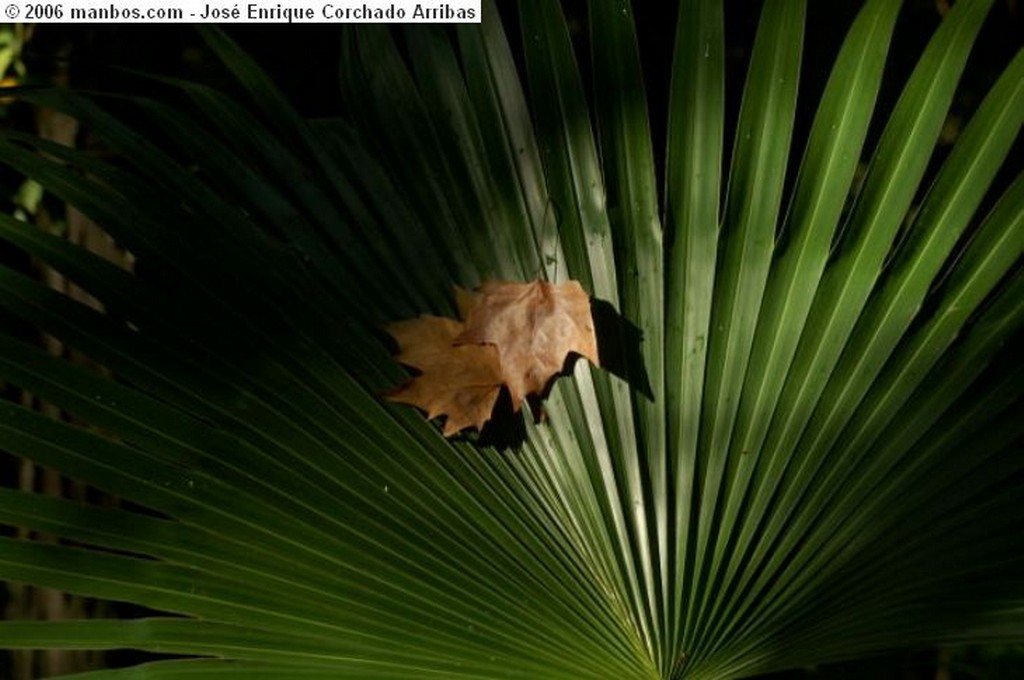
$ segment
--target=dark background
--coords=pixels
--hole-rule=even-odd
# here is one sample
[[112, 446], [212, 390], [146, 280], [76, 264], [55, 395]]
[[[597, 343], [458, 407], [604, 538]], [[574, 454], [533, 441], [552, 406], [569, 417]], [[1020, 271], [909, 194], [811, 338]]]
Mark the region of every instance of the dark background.
[[[186, 25], [38, 25], [24, 55], [30, 81], [47, 83], [58, 77], [79, 88], [168, 95], [167, 89], [149, 80], [129, 74], [128, 69], [202, 81], [232, 92], [236, 85], [203, 44], [193, 27]], [[299, 111], [312, 118], [345, 115], [337, 75], [341, 30], [337, 25], [232, 25], [225, 28], [273, 78]], [[997, 0], [976, 43], [932, 161], [932, 171], [941, 164], [963, 126], [1020, 46], [1024, 29], [1024, 1]], [[815, 0], [809, 3], [799, 99], [790, 168], [792, 181], [818, 102], [843, 39], [863, 0]], [[644, 68], [656, 161], [661, 164], [665, 142], [665, 124], [677, 2], [633, 2]], [[946, 0], [904, 0], [866, 147], [871, 150], [908, 77], [950, 3]], [[726, 152], [722, 162], [729, 164], [732, 135], [752, 45], [763, 0], [726, 0]], [[585, 83], [590, 83], [585, 0], [563, 0]], [[984, 214], [1023, 164], [1024, 143], [1019, 139], [979, 214]], [[519, 33], [514, 0], [498, 1], [512, 49], [518, 48]], [[14, 190], [4, 191], [21, 178], [8, 178], [0, 172], [0, 200]]]

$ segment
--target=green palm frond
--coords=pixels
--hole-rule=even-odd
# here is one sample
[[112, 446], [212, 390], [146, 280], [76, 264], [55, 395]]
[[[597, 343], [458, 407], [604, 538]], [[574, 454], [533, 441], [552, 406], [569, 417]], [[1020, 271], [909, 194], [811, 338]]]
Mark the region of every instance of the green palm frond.
[[[67, 539], [57, 544], [0, 537], [0, 578], [146, 606], [161, 613], [143, 619], [0, 622], [0, 646], [8, 648], [139, 649], [187, 657], [75, 678], [731, 678], [907, 645], [1024, 638], [1024, 456], [1020, 456], [1022, 371], [1011, 350], [1024, 318], [1024, 178], [997, 183], [1024, 119], [1024, 54], [1008, 63], [935, 173], [929, 170], [939, 134], [991, 0], [960, 0], [935, 32], [891, 113], [875, 107], [900, 3], [867, 0], [846, 35], [805, 141], [795, 139], [806, 2], [764, 3], [732, 141], [726, 139], [724, 8], [720, 0], [680, 2], [668, 106], [664, 177], [660, 178], [631, 7], [618, 1], [589, 3], [589, 53], [575, 52], [559, 3], [520, 2], [523, 60], [517, 63], [492, 4], [484, 2], [484, 24], [456, 29], [363, 27], [345, 33], [340, 75], [346, 118], [304, 121], [257, 66], [221, 32], [203, 34], [245, 92], [241, 101], [194, 82], [164, 81], [175, 101], [40, 92], [32, 100], [78, 117], [104, 139], [116, 161], [9, 131], [0, 137], [0, 159], [94, 219], [138, 258], [134, 274], [14, 218], [0, 217], [0, 239], [54, 267], [104, 304], [99, 313], [9, 267], [0, 267], [0, 309], [81, 352], [108, 371], [72, 364], [10, 334], [0, 334], [0, 380], [76, 416], [63, 422], [13, 403], [0, 404], [0, 446], [136, 504], [117, 509], [0, 489], [0, 523]], [[624, 321], [600, 339], [615, 374], [580, 362], [544, 403], [544, 419], [526, 416], [521, 447], [501, 450], [466, 438], [447, 440], [419, 412], [379, 398], [406, 375], [391, 357], [380, 324], [425, 313], [455, 315], [451, 286], [536, 278], [575, 279]]]

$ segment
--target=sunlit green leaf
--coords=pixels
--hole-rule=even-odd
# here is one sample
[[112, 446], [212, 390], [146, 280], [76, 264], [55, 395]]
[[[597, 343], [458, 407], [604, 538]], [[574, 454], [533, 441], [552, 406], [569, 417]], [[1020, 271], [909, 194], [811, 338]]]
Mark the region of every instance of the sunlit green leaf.
[[[581, 8], [549, 2], [519, 2], [507, 33], [495, 3], [484, 1], [482, 25], [348, 28], [343, 34], [339, 81], [345, 106], [338, 118], [306, 121], [266, 74], [223, 31], [203, 30], [208, 45], [236, 80], [239, 98], [201, 84], [150, 77], [150, 97], [28, 92], [33, 103], [72, 114], [104, 141], [105, 157], [10, 131], [0, 133], [0, 161], [93, 219], [136, 257], [137, 272], [126, 270], [30, 223], [0, 215], [0, 240], [64, 275], [102, 303], [98, 311], [6, 264], [0, 266], [0, 311], [91, 359], [88, 364], [53, 355], [5, 326], [0, 336], [0, 382], [69, 414], [61, 419], [12, 401], [0, 402], [0, 447], [130, 502], [108, 507], [0, 488], [0, 524], [39, 532], [57, 541], [0, 537], [0, 578], [150, 607], [148, 618], [0, 622], [0, 646], [13, 649], [132, 649], [187, 658], [69, 676], [84, 680], [234, 678], [480, 678], [649, 679], [734, 678], [914, 645], [1024, 639], [1024, 475], [1021, 367], [1014, 353], [1024, 318], [1024, 184], [1014, 151], [1024, 119], [1024, 55], [1004, 64], [947, 155], [935, 146], [993, 0], [955, 2], [903, 83], [886, 69], [901, 3], [866, 0], [848, 29], [821, 95], [803, 87], [808, 4], [802, 0], [763, 3], [739, 99], [729, 100], [728, 12], [721, 0], [679, 2], [669, 77], [656, 83], [630, 3], [594, 0]], [[401, 318], [455, 312], [453, 290], [489, 280], [578, 279], [594, 299], [602, 367], [578, 360], [543, 400], [508, 418], [510, 430], [446, 439], [420, 412], [380, 398], [409, 375], [394, 362], [381, 325]], [[891, 111], [877, 105], [884, 76], [900, 94]], [[812, 123], [802, 140], [799, 111]]]

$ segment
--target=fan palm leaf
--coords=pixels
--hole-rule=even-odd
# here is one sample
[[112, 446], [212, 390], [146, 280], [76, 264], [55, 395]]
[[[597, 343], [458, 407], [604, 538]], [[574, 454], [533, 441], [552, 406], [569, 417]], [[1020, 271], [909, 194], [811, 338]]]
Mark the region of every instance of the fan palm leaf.
[[[66, 423], [11, 403], [0, 408], [0, 445], [147, 509], [98, 507], [0, 489], [0, 522], [67, 539], [57, 544], [0, 538], [0, 577], [148, 607], [163, 613], [140, 619], [0, 622], [0, 645], [10, 648], [140, 649], [185, 657], [75, 678], [728, 678], [921, 643], [1015, 639], [1024, 635], [1021, 370], [1007, 349], [1024, 315], [1024, 179], [996, 183], [1024, 117], [1024, 55], [1015, 55], [935, 173], [927, 167], [990, 0], [960, 0], [936, 31], [890, 114], [875, 107], [900, 3], [867, 0], [837, 55], [806, 142], [794, 139], [806, 2], [786, 0], [764, 4], [731, 146], [726, 144], [724, 9], [720, 0], [682, 1], [671, 78], [664, 177], [660, 178], [630, 5], [614, 1], [589, 4], [590, 64], [581, 69], [558, 3], [520, 2], [523, 79], [494, 7], [485, 2], [483, 25], [440, 29], [366, 27], [345, 33], [340, 73], [347, 117], [307, 122], [241, 50], [219, 31], [203, 34], [242, 87], [243, 101], [191, 82], [164, 81], [186, 109], [156, 99], [40, 92], [30, 98], [83, 119], [115, 153], [116, 162], [10, 131], [0, 139], [0, 159], [92, 217], [139, 259], [137, 276], [19, 220], [0, 217], [0, 238], [60, 271], [104, 303], [98, 313], [8, 268], [0, 268], [0, 308], [91, 357], [109, 373], [70, 363], [9, 334], [0, 334], [0, 378], [76, 416]], [[454, 315], [453, 285], [541, 278], [578, 281], [623, 321], [601, 331], [602, 359], [616, 374], [579, 362], [555, 387], [514, 450], [469, 438], [447, 439], [415, 410], [381, 400], [382, 391], [404, 379], [378, 329], [384, 323], [425, 313]], [[868, 149], [870, 125], [882, 132]]]

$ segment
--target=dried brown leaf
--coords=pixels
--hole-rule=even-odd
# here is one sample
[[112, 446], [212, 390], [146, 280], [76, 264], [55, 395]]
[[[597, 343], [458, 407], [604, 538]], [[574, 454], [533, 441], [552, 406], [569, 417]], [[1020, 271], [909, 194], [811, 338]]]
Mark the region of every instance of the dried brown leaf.
[[518, 410], [528, 394], [541, 394], [549, 381], [561, 371], [569, 354], [575, 352], [598, 364], [597, 346], [589, 298], [579, 282], [571, 281], [557, 285], [542, 280], [526, 283], [489, 281], [480, 286], [477, 293], [458, 292], [458, 303], [465, 320], [465, 330], [455, 341], [461, 345], [472, 343], [493, 344], [498, 350], [503, 378], [509, 389], [514, 410]]
[[496, 347], [482, 344], [455, 345], [454, 340], [463, 331], [463, 323], [437, 316], [423, 316], [417, 319], [392, 324], [385, 329], [398, 341], [400, 351], [397, 360], [422, 372], [386, 396], [389, 400], [412, 405], [424, 410], [430, 419], [445, 415], [444, 436], [450, 436], [470, 426], [482, 428], [491, 415], [502, 385], [502, 379]]
[[508, 386], [514, 411], [518, 411], [525, 396], [542, 394], [549, 381], [560, 373], [569, 354], [577, 353], [598, 364], [598, 353], [589, 297], [577, 281], [556, 285], [541, 280], [529, 283], [488, 281], [472, 292], [456, 288], [456, 302], [465, 322], [433, 316], [395, 323], [386, 328], [401, 347], [397, 360], [423, 373], [388, 395], [390, 400], [415, 405], [427, 412], [428, 418], [446, 415], [444, 434], [449, 436], [471, 426], [481, 428], [491, 416], [502, 385]]

